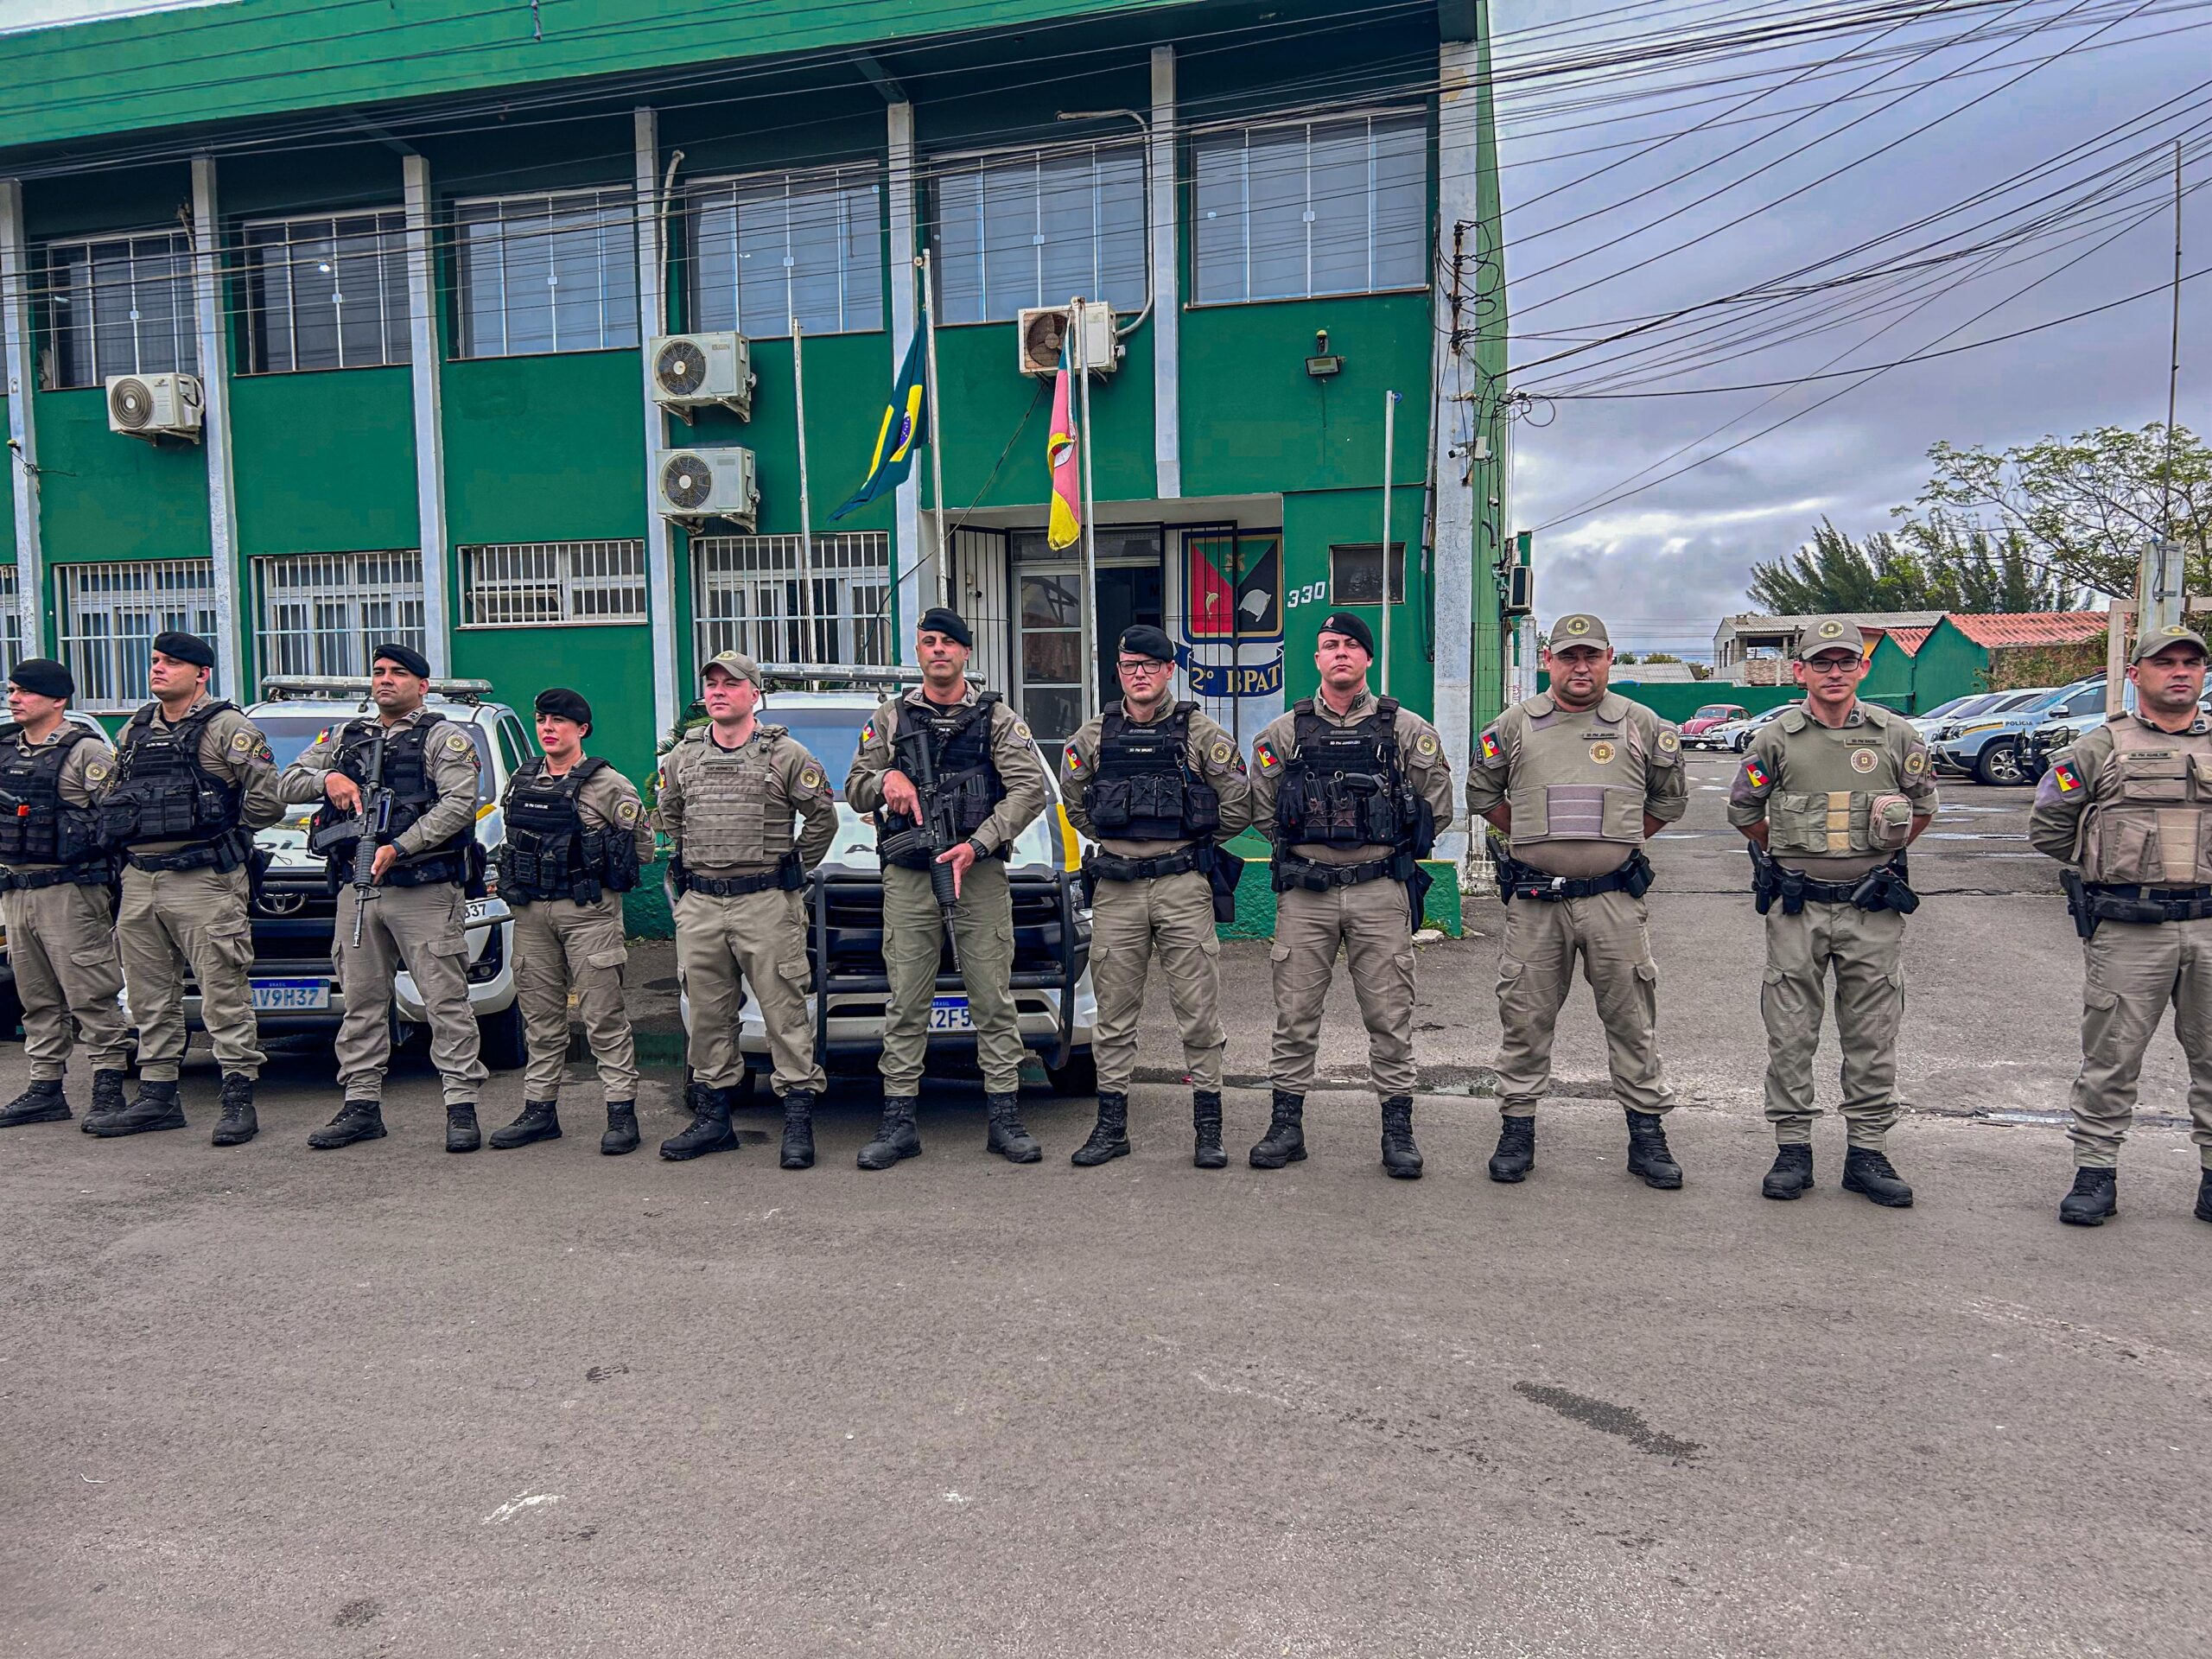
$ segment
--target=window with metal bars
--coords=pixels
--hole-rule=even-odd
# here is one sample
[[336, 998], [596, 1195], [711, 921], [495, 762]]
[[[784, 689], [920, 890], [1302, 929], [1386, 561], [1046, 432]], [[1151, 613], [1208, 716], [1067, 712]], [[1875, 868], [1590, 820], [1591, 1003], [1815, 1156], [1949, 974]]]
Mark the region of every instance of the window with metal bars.
[[48, 390], [101, 385], [111, 375], [197, 372], [196, 327], [191, 276], [192, 254], [189, 237], [181, 230], [46, 245], [42, 251], [44, 342], [39, 355], [39, 384]]
[[937, 242], [943, 322], [959, 323], [1013, 320], [1021, 308], [1064, 304], [1072, 296], [1104, 301], [1131, 313], [1142, 308], [1147, 286], [1144, 149], [1141, 142], [1118, 142], [936, 162]]
[[639, 343], [635, 254], [635, 194], [628, 187], [458, 201], [453, 210], [459, 261], [457, 356], [474, 358], [587, 351], [634, 346]]
[[[213, 641], [219, 632], [213, 561], [202, 558], [58, 565], [54, 569], [59, 652], [77, 685], [76, 707], [112, 712], [135, 709], [149, 699], [148, 677], [153, 639], [162, 632], [181, 631]], [[219, 666], [210, 687], [223, 696]]]
[[812, 540], [811, 638], [801, 603], [800, 537], [796, 535], [693, 537], [692, 543], [695, 639], [698, 662], [733, 648], [762, 661], [887, 665], [891, 648], [889, 537], [881, 531], [818, 535]]
[[361, 214], [256, 222], [244, 230], [249, 373], [404, 365], [410, 358], [404, 211], [393, 209]]
[[1195, 195], [1193, 299], [1199, 303], [1220, 303], [1421, 289], [1427, 285], [1427, 120], [1420, 111], [1400, 111], [1253, 125], [1201, 135], [1192, 144]]
[[484, 628], [644, 622], [647, 618], [645, 543], [641, 539], [472, 545], [461, 548], [463, 585], [463, 627]]
[[0, 566], [0, 677], [11, 677], [14, 667], [22, 658], [22, 619], [19, 603], [17, 567], [11, 563]]
[[879, 331], [883, 327], [880, 169], [871, 165], [701, 181], [690, 191], [693, 326], [699, 330], [735, 330], [753, 338], [787, 337], [794, 317], [809, 334]]
[[265, 675], [365, 677], [371, 671], [370, 652], [389, 641], [426, 651], [423, 571], [418, 550], [265, 556], [253, 560], [257, 609], [259, 660]]

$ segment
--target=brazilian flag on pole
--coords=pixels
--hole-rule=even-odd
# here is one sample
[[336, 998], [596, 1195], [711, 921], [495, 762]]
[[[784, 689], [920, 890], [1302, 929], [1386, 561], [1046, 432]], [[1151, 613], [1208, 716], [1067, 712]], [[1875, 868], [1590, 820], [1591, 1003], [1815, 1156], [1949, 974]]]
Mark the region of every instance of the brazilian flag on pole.
[[925, 380], [925, 337], [923, 330], [918, 328], [896, 380], [881, 422], [874, 454], [865, 480], [852, 497], [830, 515], [833, 520], [841, 518], [893, 490], [910, 476], [915, 448], [929, 441]]

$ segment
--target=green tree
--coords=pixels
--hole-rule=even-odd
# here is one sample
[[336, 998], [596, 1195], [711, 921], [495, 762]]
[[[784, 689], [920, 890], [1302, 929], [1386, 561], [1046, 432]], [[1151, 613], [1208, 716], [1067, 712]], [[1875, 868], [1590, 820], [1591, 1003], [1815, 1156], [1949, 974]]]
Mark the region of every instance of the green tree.
[[1754, 566], [1748, 592], [1751, 601], [1768, 613], [1787, 615], [1929, 609], [1929, 577], [1916, 553], [1884, 531], [1855, 542], [1825, 518], [1815, 530], [1811, 542], [1784, 559]]

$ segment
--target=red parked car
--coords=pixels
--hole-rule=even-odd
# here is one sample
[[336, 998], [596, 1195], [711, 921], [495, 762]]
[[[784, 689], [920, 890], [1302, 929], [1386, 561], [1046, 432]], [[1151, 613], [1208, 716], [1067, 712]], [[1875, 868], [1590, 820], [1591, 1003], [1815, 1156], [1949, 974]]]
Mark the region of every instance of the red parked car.
[[1715, 726], [1732, 721], [1747, 718], [1749, 711], [1745, 706], [1726, 703], [1713, 703], [1702, 706], [1681, 724], [1680, 730], [1684, 737], [1697, 735]]

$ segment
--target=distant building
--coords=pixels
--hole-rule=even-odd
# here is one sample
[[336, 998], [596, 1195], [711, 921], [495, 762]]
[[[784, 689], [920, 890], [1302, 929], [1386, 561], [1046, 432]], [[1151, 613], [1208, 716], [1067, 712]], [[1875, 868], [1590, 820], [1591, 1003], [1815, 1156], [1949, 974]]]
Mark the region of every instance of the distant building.
[[[1790, 677], [1784, 665], [1800, 632], [1818, 616], [1741, 613], [1723, 618], [1713, 639], [1714, 677], [1738, 684], [1789, 683]], [[1852, 620], [1864, 630], [1887, 631], [1902, 628], [1932, 628], [1944, 615], [1940, 610], [1911, 612], [1853, 613]]]

